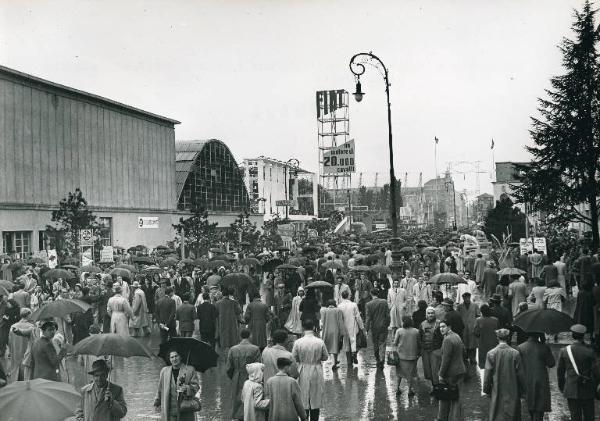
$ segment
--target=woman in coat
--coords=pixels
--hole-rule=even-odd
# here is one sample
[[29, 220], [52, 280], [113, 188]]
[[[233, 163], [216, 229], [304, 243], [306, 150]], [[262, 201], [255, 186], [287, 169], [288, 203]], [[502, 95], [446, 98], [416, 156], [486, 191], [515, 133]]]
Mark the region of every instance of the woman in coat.
[[489, 351], [498, 345], [498, 342], [495, 331], [499, 328], [499, 323], [497, 318], [491, 316], [490, 309], [487, 304], [482, 304], [480, 308], [481, 315], [476, 321], [474, 331], [474, 335], [477, 339], [478, 347], [478, 365], [480, 369], [484, 369], [485, 366], [486, 356]]
[[320, 309], [322, 324], [322, 337], [329, 353], [333, 355], [334, 363], [331, 370], [336, 370], [338, 367], [338, 359], [337, 357], [342, 347], [342, 338], [346, 336], [346, 332], [342, 310], [337, 308], [334, 300], [330, 299], [327, 304], [328, 304], [327, 308], [324, 307]]
[[301, 336], [303, 332], [301, 323], [300, 314], [300, 306], [304, 298], [305, 293], [303, 288], [299, 287], [297, 292], [297, 296], [294, 297], [292, 301], [292, 307], [290, 313], [286, 322], [285, 323], [285, 329], [294, 334], [298, 336]]
[[518, 351], [520, 352], [525, 376], [526, 401], [529, 412], [533, 421], [543, 421], [545, 412], [551, 412], [551, 405], [550, 384], [549, 380], [548, 369], [555, 366], [555, 359], [548, 345], [544, 343], [545, 337], [543, 334], [539, 334], [531, 333], [527, 341], [518, 346]]
[[313, 320], [315, 323], [315, 331], [319, 331], [320, 306], [316, 296], [316, 293], [315, 289], [308, 289], [306, 296], [300, 304], [299, 309], [301, 313], [300, 320], [302, 321], [309, 320]]
[[119, 284], [115, 283], [113, 289], [115, 294], [108, 300], [107, 307], [107, 313], [111, 318], [110, 329], [110, 333], [116, 333], [122, 336], [129, 336], [129, 330], [128, 321], [132, 314], [131, 308], [127, 299], [122, 296], [122, 288]]
[[169, 355], [171, 365], [162, 368], [160, 373], [157, 391], [154, 402], [154, 406], [156, 411], [161, 413], [161, 421], [195, 421], [196, 417], [194, 412], [179, 413], [179, 405], [182, 400], [194, 397], [199, 389], [199, 385], [195, 369], [191, 366], [186, 365], [181, 363], [181, 356], [177, 350], [170, 350]]
[[266, 421], [266, 411], [269, 405], [269, 399], [264, 399], [263, 386], [263, 374], [264, 364], [256, 362], [257, 363], [246, 364], [246, 370], [248, 373], [248, 378], [245, 382], [241, 394], [244, 410], [244, 421]]
[[415, 377], [417, 377], [417, 362], [421, 352], [420, 336], [419, 331], [413, 325], [412, 317], [404, 316], [402, 323], [402, 327], [395, 332], [394, 343], [399, 357], [399, 361], [396, 370], [398, 380], [397, 385], [397, 395], [401, 395], [401, 384], [402, 378], [406, 379], [408, 383], [409, 393], [409, 397], [415, 394], [413, 386]]

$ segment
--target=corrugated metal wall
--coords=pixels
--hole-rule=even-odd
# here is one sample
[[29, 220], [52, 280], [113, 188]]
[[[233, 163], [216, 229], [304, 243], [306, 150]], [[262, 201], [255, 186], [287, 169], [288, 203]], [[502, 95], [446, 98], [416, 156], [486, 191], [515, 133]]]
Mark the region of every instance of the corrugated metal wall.
[[126, 209], [170, 210], [176, 208], [175, 173], [175, 138], [173, 126], [142, 118], [117, 108], [78, 99], [72, 95], [62, 95], [10, 80], [0, 79], [0, 204], [34, 204], [38, 206], [54, 206], [71, 191], [79, 186], [90, 206]]

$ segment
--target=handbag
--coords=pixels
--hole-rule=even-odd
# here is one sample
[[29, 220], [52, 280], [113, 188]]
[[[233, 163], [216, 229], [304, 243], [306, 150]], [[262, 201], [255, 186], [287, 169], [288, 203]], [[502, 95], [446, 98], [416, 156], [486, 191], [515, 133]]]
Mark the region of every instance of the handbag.
[[393, 366], [398, 366], [399, 364], [399, 360], [400, 360], [398, 352], [396, 350], [392, 350], [387, 352], [387, 364]]
[[356, 337], [356, 345], [357, 349], [366, 348], [367, 346], [367, 340], [363, 330], [359, 330]]
[[183, 414], [186, 413], [197, 412], [201, 410], [201, 405], [199, 397], [199, 391], [195, 396], [191, 397], [185, 397], [180, 401], [179, 406], [179, 413]]
[[457, 401], [459, 398], [459, 393], [458, 386], [445, 383], [439, 383], [433, 385], [432, 396], [437, 399], [441, 401]]

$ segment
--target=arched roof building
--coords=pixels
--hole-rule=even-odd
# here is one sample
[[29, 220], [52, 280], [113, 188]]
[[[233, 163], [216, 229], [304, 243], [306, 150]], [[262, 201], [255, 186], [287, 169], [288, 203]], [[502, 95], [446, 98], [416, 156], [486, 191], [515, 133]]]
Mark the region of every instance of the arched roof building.
[[250, 206], [249, 197], [241, 172], [230, 150], [222, 141], [216, 139], [202, 140], [176, 141], [176, 170], [177, 210], [187, 210], [197, 205], [210, 212], [237, 212], [248, 211]]

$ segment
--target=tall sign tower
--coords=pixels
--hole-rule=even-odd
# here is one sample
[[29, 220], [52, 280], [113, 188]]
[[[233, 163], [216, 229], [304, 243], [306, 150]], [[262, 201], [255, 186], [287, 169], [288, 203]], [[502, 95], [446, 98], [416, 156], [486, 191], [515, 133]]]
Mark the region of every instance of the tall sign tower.
[[319, 182], [323, 188], [319, 193], [319, 216], [323, 216], [324, 212], [343, 208], [349, 210], [349, 194], [351, 187], [351, 174], [355, 172], [355, 158], [354, 141], [349, 139], [349, 96], [347, 91], [343, 90], [316, 91], [316, 99], [318, 136]]

